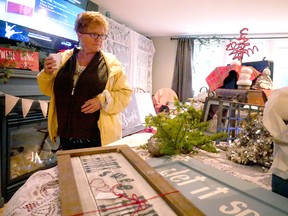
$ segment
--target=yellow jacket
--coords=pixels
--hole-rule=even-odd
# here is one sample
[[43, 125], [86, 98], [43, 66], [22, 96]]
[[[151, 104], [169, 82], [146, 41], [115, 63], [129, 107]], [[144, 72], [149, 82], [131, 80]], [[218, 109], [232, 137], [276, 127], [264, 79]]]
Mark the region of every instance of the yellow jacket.
[[[132, 89], [129, 85], [127, 81], [126, 76], [120, 63], [113, 54], [101, 51], [106, 63], [108, 71], [108, 79], [105, 88], [103, 92], [96, 96], [99, 100], [103, 107], [100, 110], [100, 115], [98, 125], [100, 131], [102, 146], [104, 146], [121, 138], [122, 136], [122, 128], [120, 120], [119, 113], [124, 110], [127, 105], [129, 104], [132, 93]], [[48, 115], [48, 129], [50, 138], [53, 143], [58, 135], [58, 126], [56, 109], [55, 102], [55, 97], [53, 89], [54, 83], [55, 78], [58, 72], [58, 70], [52, 75], [45, 73], [43, 69], [37, 76], [38, 85], [43, 94], [50, 97], [50, 101]], [[67, 50], [62, 53], [61, 67], [70, 58], [73, 52], [73, 49]]]

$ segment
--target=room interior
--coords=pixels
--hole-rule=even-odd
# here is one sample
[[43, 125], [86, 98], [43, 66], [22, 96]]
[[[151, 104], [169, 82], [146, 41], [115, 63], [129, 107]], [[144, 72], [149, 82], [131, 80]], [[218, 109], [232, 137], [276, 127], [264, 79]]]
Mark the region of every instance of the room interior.
[[[261, 5], [245, 0], [238, 4], [225, 0], [219, 2], [199, 1], [157, 1], [133, 2], [125, 0], [116, 1], [110, 0], [105, 1], [97, 0], [91, 0], [91, 7], [98, 10], [109, 18], [113, 42], [104, 44], [104, 49], [118, 54], [125, 53], [121, 59], [125, 68], [128, 72], [133, 87], [143, 89], [152, 96], [161, 88], [172, 88], [178, 39], [182, 37], [203, 38], [222, 37], [237, 38], [241, 29], [248, 28], [250, 38], [268, 38], [272, 40], [288, 40], [288, 27], [286, 23], [288, 16], [285, 9], [288, 8], [288, 2], [275, 3], [266, 0], [261, 2]], [[17, 100], [12, 109], [12, 113], [22, 110], [25, 99], [33, 100], [33, 105], [28, 112], [28, 118], [39, 117], [40, 127], [37, 122], [37, 130], [27, 132], [37, 134], [36, 142], [46, 141], [41, 139], [45, 133], [45, 119], [40, 115], [44, 112], [42, 106], [47, 107], [47, 99], [38, 91], [35, 79], [36, 74], [27, 73], [20, 70], [7, 84], [0, 84], [1, 108], [1, 117], [6, 120], [4, 107], [6, 97], [16, 96]], [[218, 89], [218, 91], [213, 92], [221, 101], [215, 103], [222, 109], [215, 111], [225, 115], [218, 117], [223, 119], [229, 117], [228, 122], [236, 120], [222, 111], [234, 106], [232, 113], [236, 114], [251, 111], [251, 107], [244, 109], [234, 107], [245, 103], [256, 105], [256, 113], [264, 107], [270, 92], [249, 90], [236, 93], [236, 97], [244, 97], [236, 103], [222, 102], [221, 99], [234, 99], [235, 93], [228, 94], [229, 90]], [[14, 115], [6, 121], [12, 125], [11, 129], [1, 129], [5, 140], [7, 131], [15, 137], [13, 139], [21, 139], [26, 132], [24, 127], [20, 132], [15, 129], [19, 126], [12, 121], [19, 116]], [[22, 185], [29, 176], [16, 169], [11, 174], [10, 183], [6, 183], [5, 187], [19, 177]], [[25, 159], [34, 161], [34, 166], [24, 164], [25, 168], [35, 170], [44, 168], [38, 162], [36, 157], [30, 155]], [[55, 165], [55, 152], [44, 156], [47, 160], [45, 165], [47, 169]], [[201, 100], [202, 109], [210, 111], [211, 106], [216, 100]], [[277, 76], [278, 67], [276, 68], [275, 61], [268, 56], [268, 64], [274, 63], [271, 69], [271, 77]], [[145, 53], [142, 64], [138, 68], [130, 65], [131, 61], [137, 62], [137, 56]], [[226, 53], [225, 61], [217, 66], [228, 66], [233, 58]], [[9, 188], [9, 196], [15, 193], [21, 185], [16, 184]], [[228, 129], [219, 122], [216, 129], [223, 130]], [[202, 91], [198, 88], [194, 93], [194, 98]], [[133, 146], [133, 141], [126, 138], [126, 142]], [[234, 139], [238, 132], [231, 130]], [[127, 31], [133, 39], [127, 40]], [[125, 46], [110, 46], [118, 43]], [[138, 74], [133, 74], [133, 70], [139, 70]], [[1, 154], [10, 147], [4, 147]], [[254, 63], [263, 59], [253, 59]], [[41, 156], [48, 153], [42, 150]], [[7, 173], [2, 167], [1, 173]], [[250, 62], [248, 56], [245, 62]], [[4, 205], [4, 200], [1, 196], [1, 201]], [[286, 201], [280, 198], [280, 203]], [[206, 75], [201, 77], [205, 81]], [[182, 102], [191, 103], [191, 100]], [[121, 35], [118, 39], [115, 35]], [[139, 47], [133, 50], [131, 47]], [[205, 121], [211, 120], [206, 117]], [[282, 205], [277, 206], [280, 210]], [[141, 119], [143, 126], [143, 115]], [[32, 153], [38, 151], [34, 149]], [[255, 41], [252, 39], [251, 44]]]
[[[205, 1], [188, 1], [184, 0], [178, 1], [156, 1], [144, 1], [140, 3], [125, 1], [116, 1], [111, 0], [105, 1], [93, 0], [99, 7], [99, 11], [103, 13], [109, 12], [111, 18], [124, 25], [152, 39], [156, 51], [154, 55], [153, 64], [153, 80], [152, 95], [159, 89], [165, 87], [171, 87], [173, 77], [176, 54], [177, 40], [170, 40], [174, 37], [185, 36], [205, 37], [206, 36], [222, 36], [235, 37], [239, 36], [239, 31], [243, 28], [249, 28], [249, 37], [265, 37], [286, 38], [288, 31], [285, 22], [288, 18], [284, 8], [288, 7], [288, 3], [282, 1], [276, 3], [266, 0], [259, 3], [255, 3], [245, 0], [238, 4], [227, 0], [223, 0], [215, 2]], [[230, 63], [232, 59], [226, 52], [221, 53], [226, 56], [226, 60], [217, 66], [223, 66]], [[129, 4], [129, 13], [125, 10], [119, 10], [119, 8], [124, 8]], [[269, 61], [271, 50], [264, 53]], [[246, 61], [254, 61], [252, 54]], [[263, 60], [260, 57], [256, 61]], [[254, 39], [249, 42], [253, 43]]]

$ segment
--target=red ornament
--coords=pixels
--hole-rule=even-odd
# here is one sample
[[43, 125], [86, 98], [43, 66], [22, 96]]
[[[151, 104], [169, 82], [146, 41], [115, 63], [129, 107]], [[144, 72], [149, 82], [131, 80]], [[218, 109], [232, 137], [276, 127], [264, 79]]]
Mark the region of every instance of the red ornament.
[[229, 51], [231, 51], [229, 55], [234, 55], [233, 60], [238, 59], [241, 63], [244, 55], [244, 54], [248, 55], [250, 57], [249, 53], [250, 51], [253, 55], [255, 50], [259, 51], [258, 50], [257, 46], [254, 45], [252, 49], [246, 47], [250, 46], [249, 40], [250, 39], [245, 36], [249, 34], [244, 32], [244, 31], [248, 31], [248, 28], [243, 28], [240, 32], [240, 37], [236, 39], [239, 41], [234, 41], [230, 43], [226, 46], [226, 50]]

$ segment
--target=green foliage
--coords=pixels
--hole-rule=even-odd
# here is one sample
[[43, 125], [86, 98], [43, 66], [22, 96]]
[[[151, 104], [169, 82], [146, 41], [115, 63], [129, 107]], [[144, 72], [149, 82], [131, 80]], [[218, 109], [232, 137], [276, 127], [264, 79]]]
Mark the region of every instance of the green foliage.
[[213, 141], [226, 137], [226, 133], [221, 133], [215, 134], [211, 136], [206, 135], [205, 132], [209, 126], [209, 122], [201, 122], [201, 111], [197, 110], [191, 106], [184, 104], [180, 104], [178, 100], [175, 103], [176, 110], [175, 114], [171, 114], [160, 113], [156, 116], [150, 115], [145, 118], [146, 127], [147, 126], [157, 127], [157, 133], [152, 136], [160, 146], [160, 153], [164, 155], [170, 155], [184, 153], [184, 154], [197, 152], [197, 148], [199, 148], [211, 152], [217, 152]]
[[12, 48], [18, 51], [22, 51], [22, 52], [25, 56], [25, 53], [33, 51], [34, 52], [38, 51], [37, 50], [36, 47], [31, 44], [27, 44], [23, 42], [17, 42], [15, 47]]
[[44, 64], [46, 57], [50, 54], [48, 52], [42, 51], [37, 52], [39, 53], [39, 69], [40, 71], [44, 68]]
[[4, 84], [7, 83], [10, 77], [13, 72], [13, 69], [12, 68], [16, 66], [16, 62], [12, 62], [12, 63], [7, 60], [3, 60], [0, 64], [0, 82]]

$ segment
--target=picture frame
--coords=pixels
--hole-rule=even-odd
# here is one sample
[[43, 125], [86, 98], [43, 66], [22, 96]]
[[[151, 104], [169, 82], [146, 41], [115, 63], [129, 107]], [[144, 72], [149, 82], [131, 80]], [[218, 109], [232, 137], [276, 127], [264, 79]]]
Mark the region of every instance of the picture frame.
[[[61, 215], [108, 215], [115, 214], [116, 210], [118, 215], [129, 213], [133, 215], [137, 211], [142, 214], [146, 214], [153, 211], [159, 215], [205, 215], [183, 195], [178, 191], [163, 177], [158, 173], [149, 165], [127, 145], [117, 145], [119, 146], [100, 147], [60, 151], [57, 152], [57, 156], [59, 175], [60, 198], [61, 208]], [[98, 183], [93, 187], [92, 183], [97, 179]], [[98, 191], [101, 184], [103, 188]], [[139, 200], [136, 203], [135, 197]], [[90, 176], [93, 176], [93, 180], [91, 180]], [[130, 206], [131, 204], [140, 206]], [[118, 185], [117, 182], [123, 182]], [[106, 187], [107, 191], [103, 191]], [[130, 199], [124, 200], [128, 197]], [[120, 192], [121, 196], [118, 196]]]

